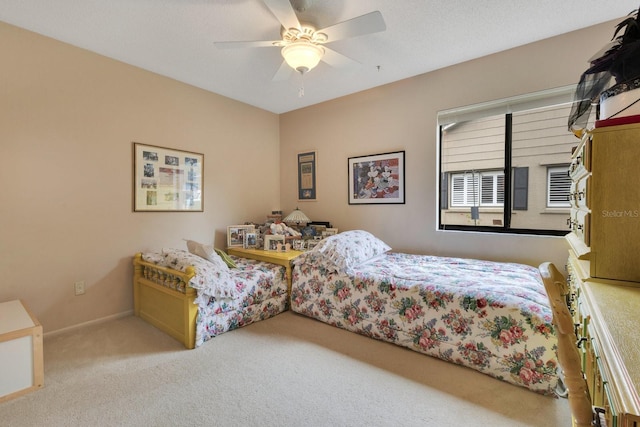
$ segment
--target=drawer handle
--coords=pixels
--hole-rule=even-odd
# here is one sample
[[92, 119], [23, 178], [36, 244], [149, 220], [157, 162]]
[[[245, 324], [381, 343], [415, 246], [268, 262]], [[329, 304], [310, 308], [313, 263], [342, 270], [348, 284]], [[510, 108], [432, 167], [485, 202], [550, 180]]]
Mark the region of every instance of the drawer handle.
[[606, 416], [606, 412], [605, 408], [594, 406], [593, 407], [594, 416], [593, 425], [596, 427], [607, 427]]
[[572, 230], [579, 229], [577, 230], [582, 230], [584, 227], [584, 225], [579, 223], [577, 220], [573, 220], [570, 218], [567, 219], [567, 224], [570, 229]]
[[576, 203], [584, 199], [585, 194], [584, 191], [579, 191], [581, 192], [574, 192], [567, 195], [567, 201], [571, 202], [573, 201], [577, 202]]
[[[579, 329], [581, 325], [580, 323], [574, 323], [574, 333], [577, 337], [578, 335]], [[580, 339], [576, 344], [579, 349], [580, 345], [577, 345], [580, 343]], [[582, 339], [584, 339], [583, 337]]]

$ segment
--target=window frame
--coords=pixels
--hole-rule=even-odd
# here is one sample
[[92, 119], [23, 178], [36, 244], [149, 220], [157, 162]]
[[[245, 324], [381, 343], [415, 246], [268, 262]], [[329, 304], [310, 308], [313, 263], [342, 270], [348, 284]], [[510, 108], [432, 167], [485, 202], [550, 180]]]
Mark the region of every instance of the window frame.
[[[518, 201], [519, 197], [514, 192], [523, 191], [518, 187], [517, 180], [523, 177], [528, 186], [528, 167], [520, 168], [512, 166], [512, 152], [513, 148], [512, 133], [513, 118], [512, 113], [574, 102], [575, 84], [543, 91], [444, 111], [438, 113], [437, 166], [438, 180], [438, 199], [436, 205], [437, 228], [443, 230], [502, 233], [559, 236], [565, 236], [570, 230], [539, 229], [527, 228], [511, 228], [511, 216], [519, 210], [527, 210], [527, 189], [524, 189], [524, 200]], [[498, 116], [503, 114], [505, 118], [504, 151], [504, 203], [500, 206], [483, 206], [479, 204], [479, 208], [501, 208], [503, 215], [502, 225], [495, 225], [491, 226], [446, 224], [442, 223], [442, 210], [451, 210], [468, 208], [469, 206], [452, 205], [452, 189], [443, 187], [457, 172], [453, 171], [441, 172], [443, 157], [442, 141], [444, 129], [453, 123], [479, 119], [485, 117]], [[568, 209], [568, 205], [548, 208], [556, 210]], [[521, 175], [517, 175], [518, 169], [523, 170]], [[514, 197], [519, 206], [514, 205]], [[547, 188], [547, 202], [549, 197]]]

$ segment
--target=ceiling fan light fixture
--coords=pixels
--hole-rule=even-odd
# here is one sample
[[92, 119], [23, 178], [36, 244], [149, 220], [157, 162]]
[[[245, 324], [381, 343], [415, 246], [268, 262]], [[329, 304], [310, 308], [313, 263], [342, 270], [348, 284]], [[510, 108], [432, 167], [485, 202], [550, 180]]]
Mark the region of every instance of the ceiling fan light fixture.
[[321, 46], [305, 41], [298, 41], [289, 44], [282, 48], [282, 55], [289, 66], [300, 73], [305, 73], [316, 67], [324, 54], [324, 50]]

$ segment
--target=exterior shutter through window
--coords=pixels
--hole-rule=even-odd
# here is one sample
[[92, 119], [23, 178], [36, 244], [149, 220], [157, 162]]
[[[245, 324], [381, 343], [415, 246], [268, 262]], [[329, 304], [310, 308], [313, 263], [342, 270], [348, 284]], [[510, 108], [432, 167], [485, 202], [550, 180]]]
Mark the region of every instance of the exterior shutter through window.
[[440, 184], [440, 208], [443, 209], [448, 209], [448, 180], [449, 174], [445, 172], [446, 173], [441, 173], [440, 178], [441, 179]]
[[513, 210], [528, 210], [528, 167], [521, 167], [519, 168], [514, 168], [513, 171], [514, 184], [513, 193]]

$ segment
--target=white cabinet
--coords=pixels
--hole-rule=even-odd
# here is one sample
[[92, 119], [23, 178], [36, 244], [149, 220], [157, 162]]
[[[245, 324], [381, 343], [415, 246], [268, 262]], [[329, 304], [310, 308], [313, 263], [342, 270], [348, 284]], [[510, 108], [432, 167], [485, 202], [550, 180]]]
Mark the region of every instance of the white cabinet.
[[28, 310], [20, 300], [0, 303], [0, 402], [13, 398], [42, 387], [44, 383], [43, 362], [43, 340], [42, 327], [38, 321]]

